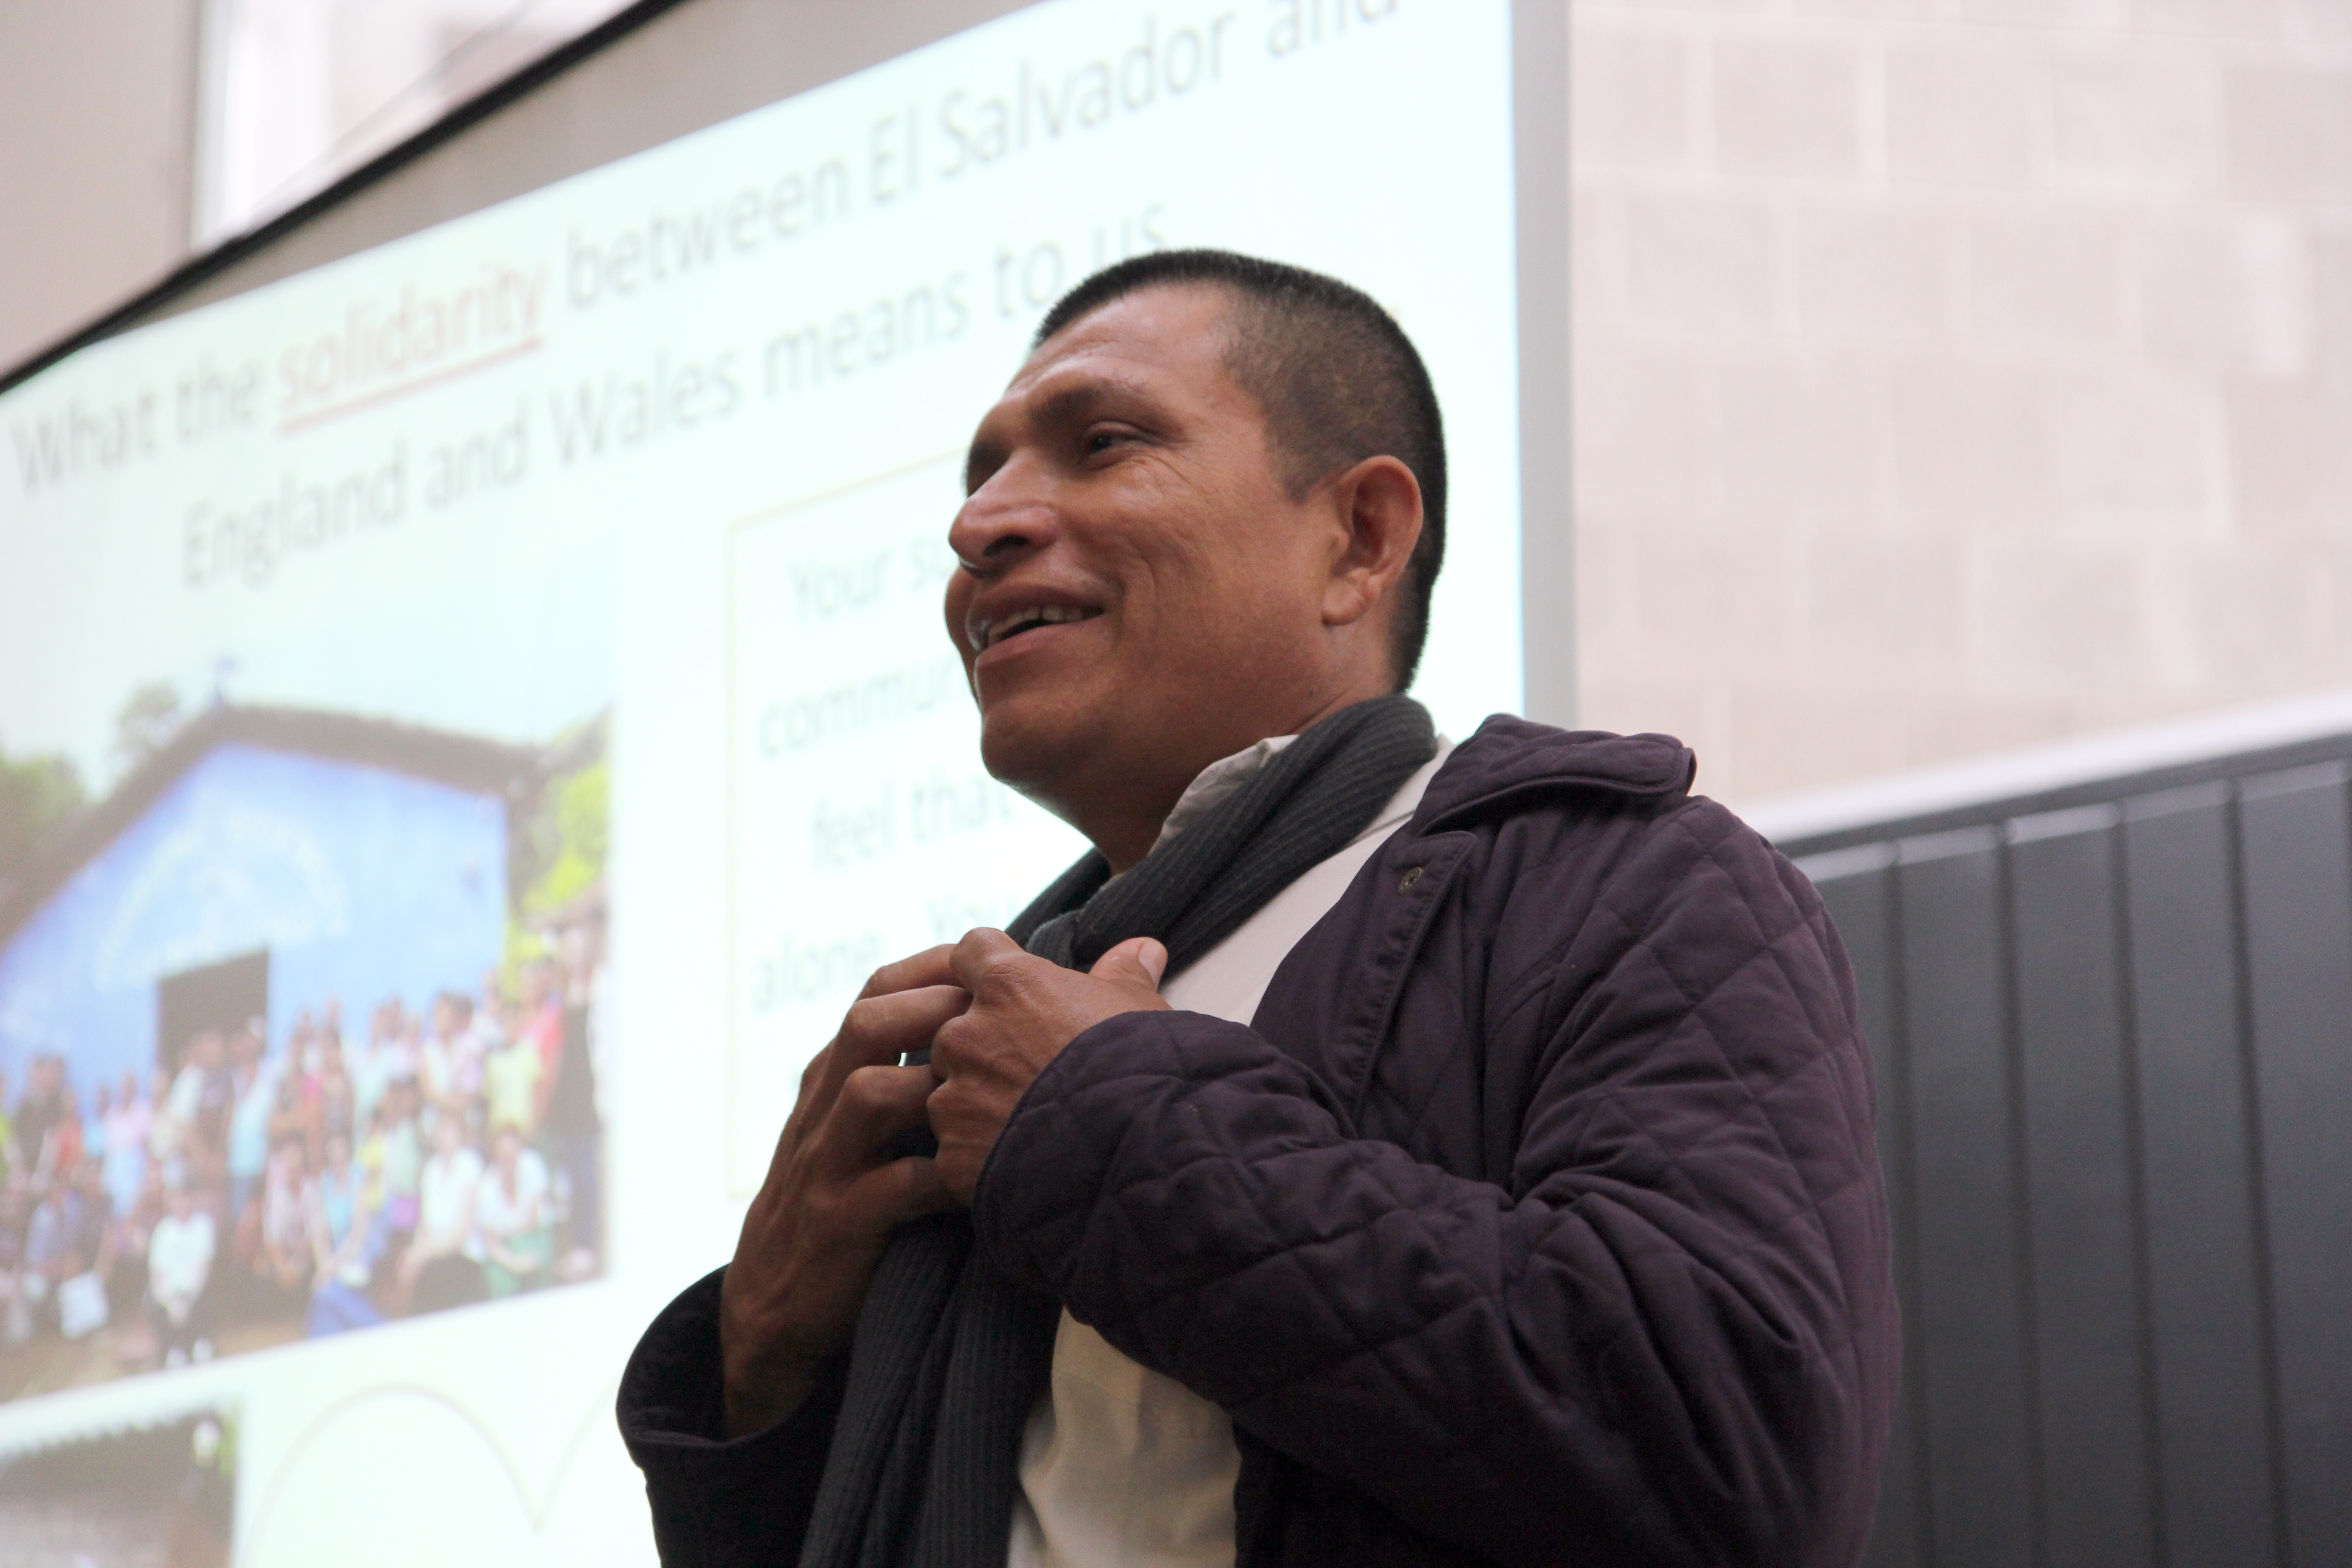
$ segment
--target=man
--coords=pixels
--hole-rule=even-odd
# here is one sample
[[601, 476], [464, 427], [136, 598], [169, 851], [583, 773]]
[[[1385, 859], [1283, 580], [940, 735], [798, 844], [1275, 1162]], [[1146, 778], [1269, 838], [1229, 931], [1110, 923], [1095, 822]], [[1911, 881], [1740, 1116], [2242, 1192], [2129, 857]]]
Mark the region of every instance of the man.
[[148, 1167], [148, 1143], [153, 1107], [142, 1092], [137, 1071], [126, 1068], [121, 1077], [117, 1097], [104, 1124], [103, 1177], [114, 1215], [124, 1216], [137, 1205], [145, 1184]]
[[256, 1018], [238, 1033], [231, 1042], [231, 1105], [226, 1142], [226, 1165], [229, 1185], [228, 1215], [234, 1219], [241, 1217], [262, 1184], [269, 1159], [269, 1123], [278, 1105], [281, 1065], [267, 1060], [265, 1045], [266, 1023]]
[[484, 1062], [482, 1079], [486, 1100], [485, 1137], [494, 1137], [501, 1129], [512, 1127], [528, 1138], [537, 1131], [546, 1062], [539, 1041], [527, 1027], [513, 1029], [503, 1045], [490, 1052]]
[[82, 1193], [69, 1173], [46, 1173], [36, 1179], [37, 1201], [26, 1228], [24, 1255], [28, 1282], [42, 1299], [49, 1298], [65, 1279], [82, 1271], [87, 1257], [79, 1249], [85, 1226], [85, 1205]]
[[40, 1053], [32, 1058], [24, 1095], [16, 1109], [11, 1129], [19, 1167], [28, 1172], [37, 1168], [49, 1130], [61, 1113], [65, 1079], [63, 1058], [53, 1053]]
[[584, 1279], [597, 1271], [601, 1243], [601, 1123], [596, 1069], [601, 917], [592, 917], [565, 927], [561, 941], [562, 979], [560, 1046], [553, 1083], [548, 1089], [541, 1131], [565, 1195], [565, 1244], [558, 1254], [556, 1277], [566, 1281]]
[[371, 1012], [367, 1042], [347, 1054], [346, 1069], [352, 1083], [353, 1124], [357, 1130], [370, 1126], [386, 1087], [396, 1079], [415, 1076], [417, 1065], [409, 1043], [408, 1019], [403, 1004], [396, 995], [381, 1003]]
[[207, 1297], [216, 1251], [216, 1231], [212, 1215], [199, 1206], [184, 1172], [174, 1170], [166, 1176], [167, 1213], [153, 1225], [148, 1249], [148, 1310], [166, 1366], [184, 1365], [192, 1354], [198, 1361], [209, 1359]]
[[395, 1296], [408, 1311], [431, 1311], [479, 1300], [482, 1293], [481, 1269], [475, 1258], [474, 1211], [484, 1165], [457, 1116], [443, 1115], [433, 1123], [433, 1154], [425, 1162], [417, 1181], [417, 1215], [415, 1231], [397, 1268]]
[[191, 1166], [193, 1179], [209, 1184], [225, 1172], [226, 1110], [231, 1091], [221, 1033], [206, 1029], [194, 1036], [169, 1093], [170, 1117], [177, 1135], [173, 1153]]
[[1413, 349], [1376, 304], [1333, 280], [1220, 253], [1180, 251], [1120, 263], [1062, 301], [972, 444], [946, 615], [980, 704], [988, 768], [1072, 822], [1097, 847], [1013, 923], [880, 970], [809, 1072], [730, 1265], [683, 1294], [649, 1330], [624, 1380], [619, 1413], [673, 1564], [1851, 1563], [1864, 1545], [1892, 1398], [1896, 1338], [1866, 1068], [1838, 941], [1805, 880], [1719, 806], [1689, 795], [1690, 755], [1665, 738], [1569, 734], [1504, 718], [1449, 751], [1407, 699], [1442, 547], [1445, 470], [1435, 402]]
[[473, 1002], [458, 992], [446, 991], [436, 995], [432, 1005], [432, 1030], [420, 1049], [417, 1080], [431, 1113], [464, 1114], [470, 1097], [478, 1090], [481, 1065], [473, 1027]]

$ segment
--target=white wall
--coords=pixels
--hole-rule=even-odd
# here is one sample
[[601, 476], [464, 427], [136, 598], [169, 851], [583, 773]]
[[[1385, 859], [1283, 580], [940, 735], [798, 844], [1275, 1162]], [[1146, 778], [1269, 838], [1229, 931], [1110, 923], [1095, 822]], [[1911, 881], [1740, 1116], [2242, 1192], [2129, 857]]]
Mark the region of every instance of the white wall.
[[2352, 0], [1576, 0], [1572, 142], [1580, 652], [1586, 722], [1679, 731], [1700, 750], [1702, 785], [1735, 800], [2352, 679]]
[[14, 363], [167, 272], [184, 258], [189, 233], [196, 0], [13, 0], [0, 6], [0, 368]]

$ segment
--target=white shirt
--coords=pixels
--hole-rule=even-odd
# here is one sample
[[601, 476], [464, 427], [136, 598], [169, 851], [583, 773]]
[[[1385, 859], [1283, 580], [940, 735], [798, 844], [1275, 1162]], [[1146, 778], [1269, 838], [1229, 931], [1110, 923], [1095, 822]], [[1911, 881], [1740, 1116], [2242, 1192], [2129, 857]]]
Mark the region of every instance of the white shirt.
[[153, 1295], [175, 1318], [183, 1317], [205, 1286], [215, 1251], [215, 1231], [211, 1214], [198, 1209], [184, 1219], [168, 1214], [156, 1222], [151, 1235], [149, 1255], [150, 1288]]
[[470, 1240], [472, 1205], [484, 1167], [479, 1155], [469, 1146], [461, 1146], [450, 1154], [435, 1153], [424, 1165], [419, 1181], [419, 1216], [413, 1246], [425, 1246], [435, 1253], [453, 1250]]
[[[1057, 1327], [1049, 1392], [1040, 1399], [1024, 1429], [1008, 1558], [1009, 1568], [1231, 1568], [1235, 1557], [1234, 1489], [1240, 1459], [1227, 1413], [1173, 1380], [1139, 1365], [1065, 1311]], [[1358, 838], [1309, 869], [1161, 989], [1170, 1005], [1247, 1025], [1281, 961], [1334, 905], [1379, 846], [1409, 818], [1453, 746], [1441, 739], [1437, 754], [1406, 781]], [[1188, 787], [1161, 830], [1160, 842], [1179, 834], [1255, 773], [1295, 737], [1276, 737], [1211, 765]]]
[[537, 1152], [525, 1148], [519, 1152], [515, 1174], [515, 1193], [509, 1201], [504, 1179], [494, 1162], [486, 1165], [479, 1179], [474, 1208], [474, 1224], [477, 1234], [488, 1241], [504, 1243], [522, 1233], [537, 1229], [541, 1223], [541, 1206], [551, 1185], [546, 1163]]

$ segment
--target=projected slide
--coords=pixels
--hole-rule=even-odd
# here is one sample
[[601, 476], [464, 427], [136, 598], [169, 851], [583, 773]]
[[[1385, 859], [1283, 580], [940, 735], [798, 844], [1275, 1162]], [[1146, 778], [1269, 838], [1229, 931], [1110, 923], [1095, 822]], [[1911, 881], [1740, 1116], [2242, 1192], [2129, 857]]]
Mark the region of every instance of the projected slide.
[[[1432, 363], [1454, 459], [1450, 542], [1419, 692], [1454, 735], [1519, 701], [1517, 414], [1507, 6], [1491, 0], [1345, 0], [1184, 5], [1057, 0], [622, 163], [81, 353], [0, 398], [0, 1437], [64, 1476], [159, 1475], [211, 1439], [233, 1455], [202, 1478], [204, 1539], [241, 1563], [650, 1561], [640, 1489], [609, 1426], [613, 1384], [634, 1337], [664, 1300], [726, 1257], [807, 1061], [876, 964], [1010, 915], [1083, 847], [1075, 834], [981, 770], [975, 712], [940, 618], [964, 445], [1052, 300], [1097, 266], [1156, 247], [1224, 245], [1339, 273], [1394, 309]], [[101, 1483], [75, 1480], [51, 1511], [91, 1563], [140, 1561], [131, 1515], [85, 1526]]]

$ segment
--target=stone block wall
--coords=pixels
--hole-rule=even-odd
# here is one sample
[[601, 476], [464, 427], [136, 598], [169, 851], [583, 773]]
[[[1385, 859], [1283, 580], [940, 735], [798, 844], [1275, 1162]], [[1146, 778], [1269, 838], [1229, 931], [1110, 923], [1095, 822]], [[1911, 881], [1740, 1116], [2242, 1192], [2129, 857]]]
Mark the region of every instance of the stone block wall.
[[1591, 725], [1676, 731], [1700, 750], [1703, 788], [1744, 802], [2020, 743], [2352, 680], [2352, 0], [1574, 0], [1572, 46], [1575, 439], [1582, 708]]

